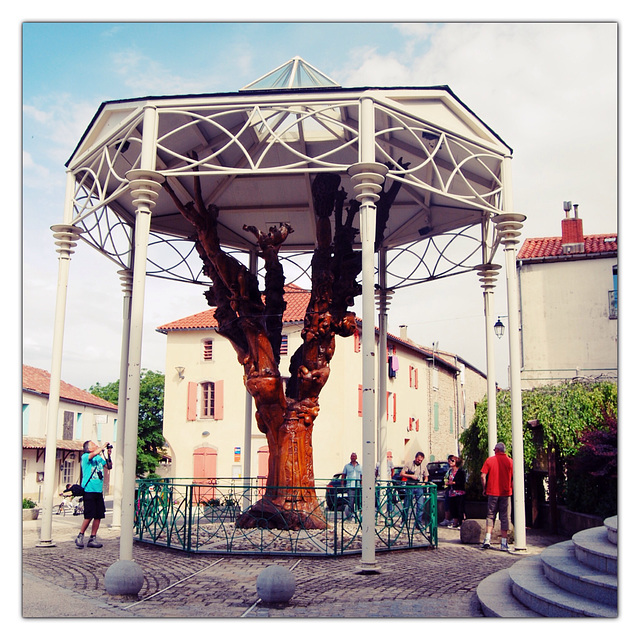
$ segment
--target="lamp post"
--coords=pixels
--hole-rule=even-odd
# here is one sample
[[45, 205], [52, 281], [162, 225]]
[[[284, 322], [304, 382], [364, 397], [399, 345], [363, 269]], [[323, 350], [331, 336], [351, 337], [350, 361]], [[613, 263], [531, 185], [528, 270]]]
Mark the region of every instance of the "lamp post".
[[501, 318], [507, 317], [505, 316], [498, 316], [498, 320], [497, 321], [494, 325], [494, 331], [497, 338], [500, 339], [503, 337], [505, 330], [505, 325], [502, 323]]

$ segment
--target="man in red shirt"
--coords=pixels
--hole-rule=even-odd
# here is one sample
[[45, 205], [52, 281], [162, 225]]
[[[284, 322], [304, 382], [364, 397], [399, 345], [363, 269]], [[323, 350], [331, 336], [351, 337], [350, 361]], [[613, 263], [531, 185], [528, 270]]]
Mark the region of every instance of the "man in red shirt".
[[494, 449], [494, 456], [487, 458], [481, 470], [481, 480], [483, 488], [483, 494], [488, 497], [485, 537], [482, 548], [490, 548], [490, 541], [497, 513], [499, 512], [501, 525], [501, 551], [509, 551], [507, 538], [509, 527], [509, 516], [511, 509], [511, 498], [513, 491], [512, 481], [513, 477], [513, 460], [506, 455], [504, 443], [498, 442]]

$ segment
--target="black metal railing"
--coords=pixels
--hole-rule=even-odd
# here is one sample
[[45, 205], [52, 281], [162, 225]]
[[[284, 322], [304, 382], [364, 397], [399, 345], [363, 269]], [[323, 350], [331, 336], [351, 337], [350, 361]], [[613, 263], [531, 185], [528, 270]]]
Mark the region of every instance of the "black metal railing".
[[[319, 515], [328, 523], [325, 529], [305, 527], [303, 518], [299, 530], [271, 528], [266, 520], [263, 526], [244, 528], [236, 526], [236, 520], [260, 498], [265, 490], [264, 481], [259, 479], [181, 479], [142, 479], [137, 482], [135, 528], [135, 540], [189, 552], [227, 554], [313, 555], [335, 556], [362, 552], [362, 530], [360, 500], [360, 488], [334, 487], [326, 489], [326, 482], [316, 481], [317, 511], [310, 515], [308, 522], [316, 522]], [[375, 548], [381, 551], [437, 546], [437, 490], [434, 484], [411, 486], [389, 482], [376, 482]], [[293, 495], [304, 488], [289, 486]]]

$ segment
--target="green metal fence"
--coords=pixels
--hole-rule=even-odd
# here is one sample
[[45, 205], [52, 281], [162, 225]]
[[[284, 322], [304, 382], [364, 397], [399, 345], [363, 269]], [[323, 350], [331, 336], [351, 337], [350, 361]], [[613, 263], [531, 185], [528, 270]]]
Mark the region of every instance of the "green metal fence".
[[[350, 495], [347, 487], [326, 488], [327, 482], [316, 481], [316, 490], [320, 512], [327, 522], [327, 529], [282, 530], [259, 526], [251, 529], [236, 527], [236, 518], [259, 499], [266, 487], [255, 479], [182, 479], [143, 479], [138, 481], [136, 496], [135, 538], [139, 541], [189, 552], [225, 554], [252, 554], [333, 556], [362, 553], [362, 532], [359, 487]], [[437, 546], [437, 488], [432, 484], [415, 486], [399, 485], [392, 482], [378, 482], [375, 491], [376, 504], [375, 533], [376, 552]], [[353, 500], [353, 511], [347, 505]]]

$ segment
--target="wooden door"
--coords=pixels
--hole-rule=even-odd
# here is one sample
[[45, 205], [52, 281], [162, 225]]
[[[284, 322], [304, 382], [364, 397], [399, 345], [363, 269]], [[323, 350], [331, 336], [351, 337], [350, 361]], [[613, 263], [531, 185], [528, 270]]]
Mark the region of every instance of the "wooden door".
[[200, 502], [207, 501], [215, 497], [215, 491], [214, 487], [216, 483], [217, 452], [214, 448], [203, 447], [194, 451], [193, 457], [194, 463], [194, 484], [199, 485], [207, 484], [212, 485], [211, 489], [200, 486], [196, 486], [194, 490], [194, 502]]

